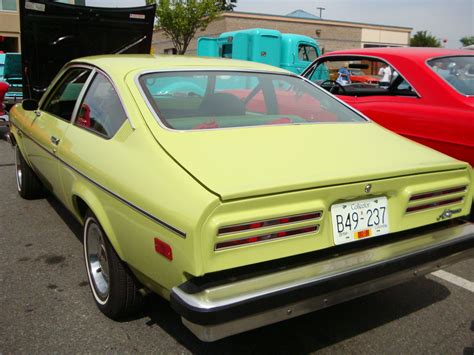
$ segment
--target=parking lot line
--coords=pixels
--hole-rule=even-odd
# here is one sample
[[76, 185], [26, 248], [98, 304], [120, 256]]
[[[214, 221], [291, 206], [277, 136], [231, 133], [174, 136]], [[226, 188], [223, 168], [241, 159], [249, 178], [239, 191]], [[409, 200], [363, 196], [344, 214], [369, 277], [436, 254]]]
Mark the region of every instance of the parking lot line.
[[474, 293], [474, 283], [451, 273], [447, 272], [443, 270], [439, 270], [432, 273], [431, 274], [439, 278], [451, 283], [455, 285], [463, 288]]

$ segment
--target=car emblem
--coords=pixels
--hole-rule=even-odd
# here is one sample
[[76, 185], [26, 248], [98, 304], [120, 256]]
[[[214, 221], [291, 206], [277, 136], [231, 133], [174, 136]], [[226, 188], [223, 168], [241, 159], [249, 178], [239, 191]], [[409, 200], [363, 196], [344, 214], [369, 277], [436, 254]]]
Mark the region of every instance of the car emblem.
[[371, 184], [367, 184], [365, 187], [364, 191], [366, 192], [364, 193], [370, 193], [372, 186]]
[[450, 218], [453, 214], [461, 212], [463, 210], [460, 208], [456, 209], [445, 209], [441, 215], [437, 218], [437, 222], [438, 221]]

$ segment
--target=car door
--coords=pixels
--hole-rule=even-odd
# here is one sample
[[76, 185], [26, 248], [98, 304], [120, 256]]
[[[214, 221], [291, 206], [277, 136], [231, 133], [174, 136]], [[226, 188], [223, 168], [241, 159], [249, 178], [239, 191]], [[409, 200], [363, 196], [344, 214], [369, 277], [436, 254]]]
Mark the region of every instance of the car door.
[[309, 43], [301, 42], [298, 45], [298, 54], [295, 60], [295, 69], [297, 74], [301, 74], [319, 55], [315, 46]]
[[[128, 118], [120, 97], [111, 80], [100, 69], [95, 69], [80, 101], [72, 123], [65, 135], [62, 142], [61, 159], [63, 163], [59, 169], [65, 193], [70, 196], [75, 181], [84, 176], [98, 184], [105, 184], [107, 188], [113, 187], [113, 183], [117, 181], [118, 172], [124, 171], [120, 167], [120, 152], [124, 143], [114, 137]], [[72, 199], [67, 197], [64, 204], [73, 211]]]
[[63, 196], [59, 174], [59, 163], [58, 156], [62, 140], [66, 132], [70, 125], [70, 122], [77, 105], [77, 101], [84, 86], [91, 72], [89, 68], [74, 67], [65, 71], [46, 95], [28, 129], [28, 135], [32, 140], [25, 140], [25, 146], [30, 162], [40, 178], [47, 188], [51, 191], [61, 200], [63, 200]]

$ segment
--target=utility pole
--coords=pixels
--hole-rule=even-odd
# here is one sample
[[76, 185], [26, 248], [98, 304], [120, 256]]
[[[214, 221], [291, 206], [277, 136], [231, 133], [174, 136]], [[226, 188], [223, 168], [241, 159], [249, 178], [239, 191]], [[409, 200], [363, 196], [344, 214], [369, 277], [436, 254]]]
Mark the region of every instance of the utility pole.
[[322, 7], [317, 7], [317, 8], [319, 11], [319, 17], [322, 18], [322, 11], [326, 9]]

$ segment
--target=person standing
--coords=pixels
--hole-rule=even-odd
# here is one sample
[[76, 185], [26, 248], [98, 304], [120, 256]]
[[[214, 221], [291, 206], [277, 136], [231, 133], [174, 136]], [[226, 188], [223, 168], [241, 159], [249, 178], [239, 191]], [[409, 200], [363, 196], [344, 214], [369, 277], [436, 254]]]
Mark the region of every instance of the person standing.
[[344, 63], [344, 64], [338, 71], [338, 77], [336, 81], [338, 83], [341, 85], [347, 85], [351, 83], [350, 76], [350, 72], [348, 68], [348, 63]]
[[380, 81], [379, 82], [379, 86], [383, 88], [388, 88], [388, 85], [389, 87], [391, 81], [392, 73], [391, 69], [389, 65], [384, 64], [379, 70], [378, 75], [382, 77]]

